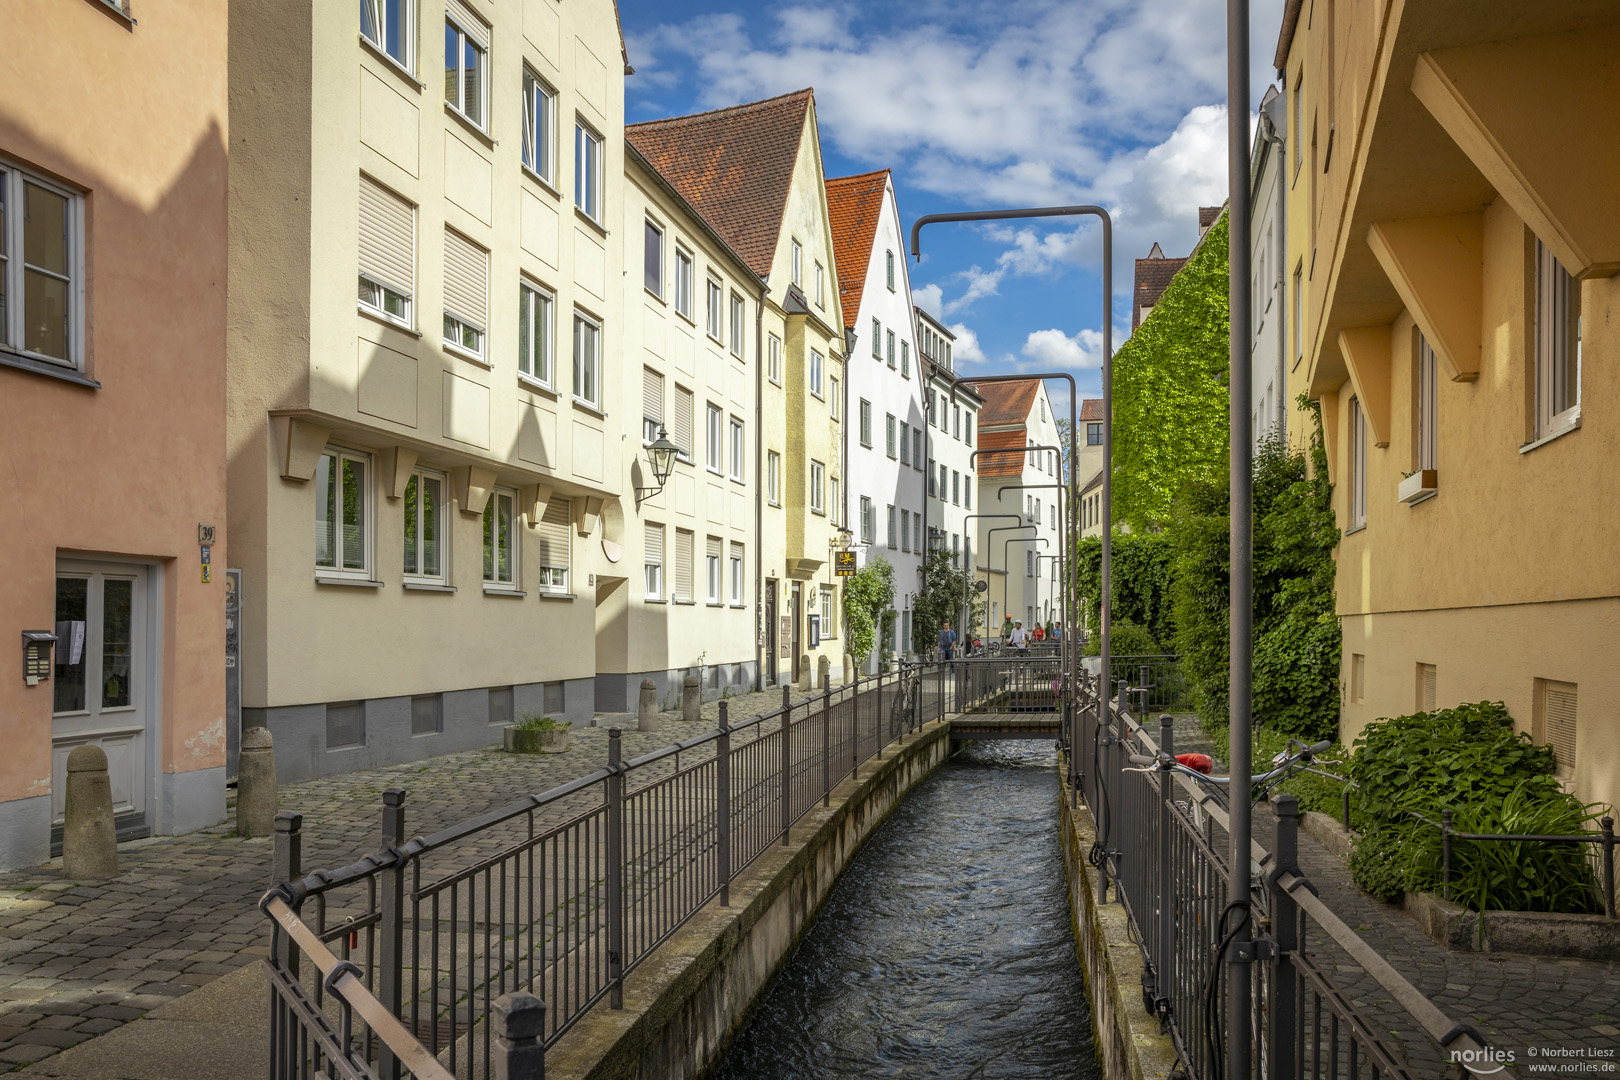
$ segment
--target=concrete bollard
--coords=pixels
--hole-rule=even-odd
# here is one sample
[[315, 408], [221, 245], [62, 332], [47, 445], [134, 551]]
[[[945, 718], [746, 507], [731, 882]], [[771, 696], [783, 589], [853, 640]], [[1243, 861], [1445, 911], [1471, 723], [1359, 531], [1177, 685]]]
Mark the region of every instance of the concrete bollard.
[[83, 745], [74, 749], [68, 757], [63, 850], [63, 876], [76, 881], [94, 881], [114, 876], [117, 872], [117, 854], [113, 807], [107, 758], [103, 749], [94, 745]]
[[801, 654], [800, 674], [798, 688], [802, 692], [807, 693], [812, 689], [813, 669], [810, 654]]
[[243, 730], [238, 770], [236, 817], [236, 832], [243, 837], [258, 837], [272, 835], [278, 804], [278, 795], [272, 736], [268, 729], [261, 727], [250, 727]]
[[682, 684], [682, 721], [701, 721], [701, 706], [702, 702], [701, 683], [696, 673], [686, 675]]
[[831, 684], [831, 666], [830, 657], [826, 655], [822, 655], [819, 659], [818, 664], [819, 688], [824, 691], [829, 689]]
[[645, 732], [657, 730], [657, 719], [658, 713], [656, 684], [649, 678], [641, 681], [638, 706], [638, 730]]
[[844, 653], [843, 658], [842, 680], [845, 685], [855, 682], [858, 678], [858, 674], [853, 656], [848, 653]]

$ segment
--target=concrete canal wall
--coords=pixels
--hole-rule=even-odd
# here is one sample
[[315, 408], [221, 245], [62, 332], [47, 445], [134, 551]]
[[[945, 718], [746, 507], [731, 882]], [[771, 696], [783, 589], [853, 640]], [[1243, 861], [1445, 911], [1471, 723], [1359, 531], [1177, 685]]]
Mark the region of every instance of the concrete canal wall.
[[912, 788], [948, 758], [952, 748], [949, 719], [927, 725], [834, 789], [830, 807], [817, 806], [791, 830], [789, 846], [773, 845], [733, 882], [728, 908], [713, 900], [625, 979], [624, 1008], [617, 1011], [600, 1002], [547, 1054], [547, 1080], [614, 1080], [633, 1077], [678, 1080], [700, 1076], [717, 1061], [799, 939], [860, 846]]

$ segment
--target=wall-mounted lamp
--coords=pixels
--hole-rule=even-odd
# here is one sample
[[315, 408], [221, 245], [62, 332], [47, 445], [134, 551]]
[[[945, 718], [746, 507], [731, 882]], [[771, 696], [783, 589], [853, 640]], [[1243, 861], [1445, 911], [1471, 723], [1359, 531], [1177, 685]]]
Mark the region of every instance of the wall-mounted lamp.
[[679, 451], [678, 447], [667, 439], [667, 430], [660, 424], [658, 438], [647, 447], [647, 457], [657, 487], [635, 487], [636, 500], [639, 502], [658, 494], [663, 490], [672, 472], [675, 458]]

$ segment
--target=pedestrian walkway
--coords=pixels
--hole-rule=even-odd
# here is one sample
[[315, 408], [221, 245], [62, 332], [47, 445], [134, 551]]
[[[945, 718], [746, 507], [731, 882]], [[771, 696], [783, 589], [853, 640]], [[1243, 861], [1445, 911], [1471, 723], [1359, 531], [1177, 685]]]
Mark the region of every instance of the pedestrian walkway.
[[[120, 846], [117, 878], [88, 886], [62, 880], [60, 860], [36, 869], [0, 874], [0, 1071], [40, 1060], [118, 1027], [264, 955], [268, 924], [255, 905], [270, 883], [272, 845], [269, 839], [243, 840], [227, 824], [179, 837], [154, 838]], [[714, 728], [720, 711], [718, 701], [705, 704], [701, 723], [682, 723], [677, 712], [661, 714], [658, 731], [638, 732], [633, 718], [604, 717], [601, 726], [575, 729], [569, 753], [516, 756], [491, 747], [403, 765], [319, 779], [281, 788], [280, 808], [303, 814], [303, 865], [308, 869], [345, 865], [379, 845], [382, 791], [393, 786], [407, 789], [406, 824], [409, 835], [429, 833], [590, 772], [607, 762], [607, 728], [617, 722], [623, 729], [623, 756], [633, 757]], [[728, 699], [732, 724], [774, 710], [782, 701], [780, 689]]]

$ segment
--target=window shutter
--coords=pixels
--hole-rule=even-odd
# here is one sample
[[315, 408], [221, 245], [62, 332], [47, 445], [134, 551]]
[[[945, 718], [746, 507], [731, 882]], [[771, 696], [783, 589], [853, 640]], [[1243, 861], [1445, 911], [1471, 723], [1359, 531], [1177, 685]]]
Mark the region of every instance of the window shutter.
[[663, 423], [664, 379], [660, 373], [644, 368], [644, 416], [659, 423]]
[[1577, 710], [1577, 691], [1575, 685], [1566, 683], [1548, 683], [1544, 690], [1544, 706], [1546, 742], [1554, 748], [1557, 775], [1572, 776], [1576, 758], [1577, 736], [1576, 720]]
[[487, 253], [457, 232], [447, 229], [445, 233], [445, 308], [448, 313], [481, 329], [487, 328]]
[[359, 272], [409, 296], [414, 294], [414, 207], [362, 175], [359, 188]]
[[446, 14], [452, 20], [471, 38], [487, 51], [490, 47], [490, 30], [488, 25], [459, 0], [446, 0]]
[[723, 543], [720, 538], [709, 536], [707, 539], [707, 557], [717, 559], [722, 559]]
[[648, 564], [663, 564], [664, 534], [662, 525], [649, 523], [645, 525], [645, 549], [644, 562]]
[[1418, 663], [1417, 668], [1418, 681], [1417, 694], [1418, 699], [1417, 704], [1418, 711], [1426, 712], [1433, 711], [1436, 705], [1436, 690], [1437, 668], [1434, 664]]
[[675, 589], [676, 598], [680, 600], [691, 600], [692, 594], [694, 546], [694, 535], [690, 530], [677, 529]]
[[539, 537], [541, 565], [568, 568], [570, 551], [571, 499], [553, 497], [547, 504], [546, 509], [536, 530]]
[[692, 391], [678, 385], [675, 387], [674, 414], [670, 419], [671, 438], [686, 458], [691, 459], [693, 455], [694, 395]]

